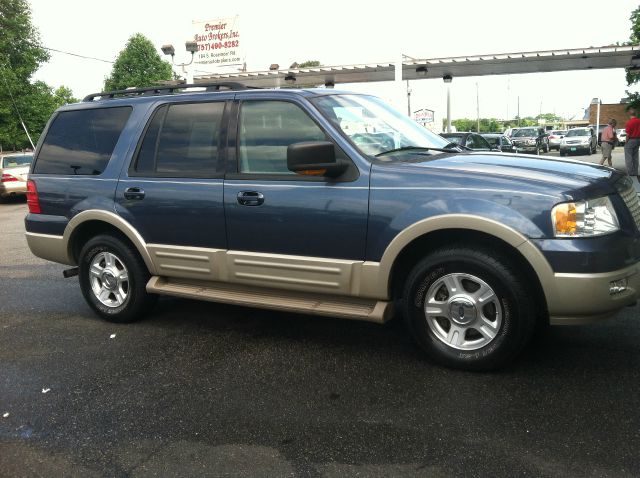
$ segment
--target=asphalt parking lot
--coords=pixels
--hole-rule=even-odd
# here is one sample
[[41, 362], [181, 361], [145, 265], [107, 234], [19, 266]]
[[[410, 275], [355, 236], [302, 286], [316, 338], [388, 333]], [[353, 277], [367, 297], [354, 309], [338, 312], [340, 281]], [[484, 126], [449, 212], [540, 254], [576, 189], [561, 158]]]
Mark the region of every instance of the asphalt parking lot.
[[[499, 373], [477, 374], [442, 369], [426, 360], [396, 320], [384, 326], [175, 299], [162, 299], [149, 319], [130, 325], [112, 325], [96, 318], [83, 300], [76, 279], [62, 279], [63, 267], [32, 257], [26, 245], [22, 220], [27, 210], [23, 199], [0, 204], [2, 239], [0, 263], [0, 476], [209, 476], [414, 477], [498, 476], [629, 477], [640, 475], [640, 319], [638, 306], [623, 310], [616, 318], [598, 325], [552, 328], [540, 336], [512, 367]], [[617, 148], [614, 166], [621, 166], [621, 148]], [[599, 155], [574, 159], [597, 161]]]

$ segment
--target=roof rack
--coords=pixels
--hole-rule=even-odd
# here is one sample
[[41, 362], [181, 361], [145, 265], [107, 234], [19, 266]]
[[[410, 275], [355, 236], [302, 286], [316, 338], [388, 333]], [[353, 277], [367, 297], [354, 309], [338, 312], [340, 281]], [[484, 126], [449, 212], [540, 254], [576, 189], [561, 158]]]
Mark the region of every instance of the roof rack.
[[226, 90], [234, 90], [232, 91], [251, 89], [257, 89], [257, 87], [246, 86], [241, 83], [235, 82], [204, 82], [202, 83], [182, 84], [153, 86], [153, 87], [136, 88], [106, 92], [93, 93], [88, 95], [83, 98], [83, 102], [90, 102], [97, 98], [104, 99], [113, 99], [117, 97], [141, 96], [154, 95], [162, 95], [180, 93], [186, 93], [182, 90], [193, 88], [205, 88], [206, 92]]

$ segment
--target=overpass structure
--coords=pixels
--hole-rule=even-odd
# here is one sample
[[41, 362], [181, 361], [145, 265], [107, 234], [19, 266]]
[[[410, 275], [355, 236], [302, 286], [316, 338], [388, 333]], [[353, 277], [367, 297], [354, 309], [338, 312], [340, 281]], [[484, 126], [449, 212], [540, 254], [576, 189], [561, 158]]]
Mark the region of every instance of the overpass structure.
[[196, 76], [193, 82], [236, 81], [250, 87], [313, 87], [323, 85], [330, 87], [342, 83], [352, 83], [465, 77], [474, 76], [497, 75], [616, 68], [636, 68], [640, 71], [640, 45], [626, 45], [583, 48], [566, 50], [555, 50], [425, 59], [405, 59], [401, 62], [394, 62], [306, 68], [294, 68], [263, 71], [230, 73]]

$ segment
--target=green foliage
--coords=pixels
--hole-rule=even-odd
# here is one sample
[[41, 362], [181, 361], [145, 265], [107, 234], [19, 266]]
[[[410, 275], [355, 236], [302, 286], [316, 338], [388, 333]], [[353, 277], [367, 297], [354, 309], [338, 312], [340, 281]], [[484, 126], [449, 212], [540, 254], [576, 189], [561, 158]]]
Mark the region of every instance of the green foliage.
[[21, 116], [35, 143], [37, 141], [51, 114], [64, 103], [76, 101], [68, 88], [61, 87], [55, 92], [43, 81], [31, 82], [32, 77], [42, 63], [48, 61], [49, 55], [46, 49], [42, 47], [38, 30], [31, 24], [31, 13], [27, 0], [0, 0], [0, 146], [4, 150], [31, 147], [19, 120]]
[[[544, 119], [546, 124], [559, 124], [563, 118], [551, 113], [546, 113], [533, 117], [518, 118], [508, 121], [499, 120], [494, 118], [480, 118], [480, 133], [497, 132], [502, 132], [511, 127], [516, 127], [535, 126], [539, 125], [539, 120]], [[478, 132], [478, 119], [472, 119], [464, 118], [453, 120], [451, 122], [457, 131], [464, 132], [470, 131], [474, 132]], [[443, 131], [446, 130], [446, 119], [443, 119]]]
[[[640, 7], [637, 7], [630, 16], [631, 24], [630, 44], [636, 45], [640, 43]], [[627, 107], [636, 109], [636, 111], [640, 110], [640, 94], [636, 92], [632, 93], [627, 92], [630, 99], [629, 106]], [[627, 85], [630, 86], [639, 82], [640, 80], [640, 73], [628, 70], [627, 68], [626, 73], [626, 77]]]
[[157, 85], [159, 81], [172, 79], [172, 70], [171, 65], [162, 59], [151, 41], [142, 34], [138, 33], [130, 37], [125, 47], [117, 57], [110, 76], [105, 79], [104, 91], [122, 90], [131, 87], [145, 87]]
[[297, 68], [312, 68], [322, 66], [320, 61], [314, 60], [311, 60], [300, 63]]

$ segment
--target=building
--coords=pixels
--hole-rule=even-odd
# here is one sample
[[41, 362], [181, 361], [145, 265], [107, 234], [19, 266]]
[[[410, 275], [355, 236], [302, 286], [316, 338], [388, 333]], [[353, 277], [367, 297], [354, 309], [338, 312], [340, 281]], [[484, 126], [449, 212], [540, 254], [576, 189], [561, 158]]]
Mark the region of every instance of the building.
[[[609, 119], [616, 119], [619, 128], [623, 128], [628, 120], [628, 115], [626, 111], [628, 104], [628, 98], [623, 98], [618, 104], [600, 104], [600, 124], [606, 124]], [[589, 106], [588, 115], [589, 124], [594, 125], [597, 123], [597, 103], [592, 102]]]

